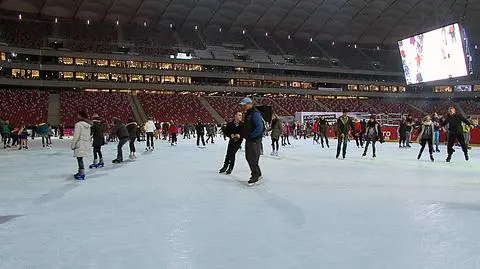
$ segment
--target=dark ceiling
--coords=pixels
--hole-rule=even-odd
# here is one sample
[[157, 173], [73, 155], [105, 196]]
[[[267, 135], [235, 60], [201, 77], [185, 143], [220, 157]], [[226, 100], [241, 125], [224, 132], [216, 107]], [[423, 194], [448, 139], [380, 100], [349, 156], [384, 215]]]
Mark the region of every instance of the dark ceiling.
[[454, 22], [463, 22], [474, 43], [479, 41], [480, 0], [0, 0], [0, 9], [33, 14], [39, 17], [57, 17], [65, 19], [84, 20], [127, 23], [168, 26], [172, 23], [177, 30], [192, 29], [196, 26], [206, 35], [214, 35], [222, 28], [222, 34], [241, 34], [244, 28], [253, 35], [264, 34], [268, 31], [269, 36], [278, 37], [312, 38], [321, 41], [349, 42], [375, 44], [391, 44], [402, 38]]

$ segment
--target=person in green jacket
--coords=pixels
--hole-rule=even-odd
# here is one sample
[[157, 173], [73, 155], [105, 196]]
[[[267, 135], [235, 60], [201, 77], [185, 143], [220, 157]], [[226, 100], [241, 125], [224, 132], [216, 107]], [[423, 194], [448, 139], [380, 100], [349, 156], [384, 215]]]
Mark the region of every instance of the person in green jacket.
[[9, 143], [10, 144], [11, 135], [13, 128], [11, 124], [10, 124], [8, 120], [6, 120], [3, 125], [2, 132], [2, 136], [4, 145], [4, 149], [8, 148], [10, 147]]
[[337, 130], [337, 150], [336, 157], [338, 160], [341, 151], [342, 153], [343, 160], [346, 156], [347, 142], [349, 137], [349, 133], [352, 128], [353, 130], [353, 124], [352, 119], [348, 116], [348, 112], [347, 110], [343, 110], [343, 114], [337, 120], [336, 126]]
[[279, 142], [280, 137], [282, 134], [282, 124], [281, 120], [276, 113], [275, 115], [274, 113], [273, 117], [270, 130], [271, 130], [272, 151], [271, 155], [274, 156], [278, 156], [279, 144], [278, 140]]

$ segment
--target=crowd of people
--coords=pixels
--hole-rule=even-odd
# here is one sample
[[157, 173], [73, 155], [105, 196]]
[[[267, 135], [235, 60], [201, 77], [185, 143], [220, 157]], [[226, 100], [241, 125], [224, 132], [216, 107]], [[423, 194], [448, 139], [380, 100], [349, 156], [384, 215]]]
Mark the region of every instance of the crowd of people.
[[[303, 122], [285, 122], [274, 113], [270, 122], [265, 122], [261, 114], [254, 106], [251, 98], [244, 98], [240, 104], [244, 111], [235, 113], [233, 121], [220, 125], [209, 123], [205, 124], [199, 118], [197, 124], [177, 124], [173, 121], [160, 123], [151, 118], [146, 123], [138, 123], [132, 118], [125, 123], [119, 118], [115, 116], [110, 124], [95, 113], [90, 118], [84, 110], [77, 113], [78, 121], [75, 125], [71, 146], [78, 163], [78, 172], [74, 175], [74, 179], [85, 180], [85, 167], [83, 161], [93, 151], [94, 159], [89, 169], [104, 167], [102, 146], [109, 142], [117, 142], [117, 154], [112, 163], [123, 163], [123, 146], [129, 143], [129, 159], [136, 160], [136, 141], [146, 141], [145, 151], [153, 151], [155, 147], [155, 140], [167, 140], [173, 146], [178, 144], [178, 135], [183, 135], [183, 139], [196, 139], [197, 147], [205, 147], [207, 143], [213, 143], [218, 134], [223, 134], [223, 139], [229, 141], [224, 163], [219, 173], [231, 174], [235, 164], [235, 156], [245, 139], [246, 157], [252, 172], [252, 177], [249, 182], [254, 184], [260, 180], [262, 175], [258, 162], [259, 156], [263, 154], [262, 137], [271, 136], [271, 156], [279, 156], [280, 144], [284, 147], [291, 144], [290, 139], [306, 139], [311, 137], [313, 144], [321, 144], [322, 148], [329, 147], [329, 132], [333, 132], [337, 140], [336, 158], [346, 158], [348, 142], [354, 140], [357, 147], [364, 149], [362, 156], [366, 156], [371, 146], [372, 158], [376, 157], [377, 142], [384, 143], [382, 127], [375, 115], [361, 120], [351, 117], [348, 110], [344, 110], [342, 115], [336, 119], [327, 119], [322, 116]], [[469, 149], [470, 131], [475, 126], [470, 117], [465, 117], [456, 112], [456, 108], [452, 106], [444, 117], [435, 113], [425, 116], [421, 121], [409, 115], [401, 119], [398, 125], [399, 148], [411, 148], [412, 140], [416, 135], [420, 148], [417, 159], [421, 158], [426, 146], [428, 146], [429, 158], [434, 161], [434, 153], [440, 152], [440, 132], [446, 132], [447, 157], [445, 161], [450, 162], [453, 154], [455, 144], [461, 146], [465, 159], [469, 160]], [[0, 120], [0, 129], [4, 149], [16, 147], [20, 150], [28, 148], [28, 139], [41, 138], [43, 148], [52, 148], [52, 137], [57, 136], [62, 140], [65, 135], [65, 128], [62, 124], [56, 128], [44, 122], [33, 126], [14, 126], [7, 120]]]

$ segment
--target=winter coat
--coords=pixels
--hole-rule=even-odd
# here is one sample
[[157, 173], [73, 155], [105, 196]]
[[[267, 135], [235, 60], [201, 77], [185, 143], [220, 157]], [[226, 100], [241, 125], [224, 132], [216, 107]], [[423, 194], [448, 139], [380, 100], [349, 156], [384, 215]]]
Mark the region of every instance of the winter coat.
[[427, 139], [433, 141], [434, 139], [434, 133], [435, 129], [434, 124], [432, 121], [424, 121], [421, 126], [421, 130], [418, 136], [418, 140], [425, 140]]
[[137, 137], [138, 125], [136, 122], [130, 122], [125, 126], [128, 132], [129, 139], [133, 140], [134, 139]]
[[470, 133], [472, 128], [471, 125], [463, 123], [462, 124], [463, 132], [464, 134], [468, 134]]
[[248, 110], [247, 110], [245, 114], [244, 121], [243, 136], [247, 142], [250, 141], [257, 141], [262, 139], [264, 131], [265, 131], [265, 123], [260, 112], [254, 107], [253, 107]]
[[175, 134], [179, 133], [178, 132], [178, 130], [177, 126], [176, 126], [172, 124], [171, 123], [168, 131], [170, 135]]
[[116, 118], [114, 118], [114, 126], [112, 132], [112, 134], [116, 135], [119, 139], [126, 138], [130, 137], [129, 136], [129, 133], [125, 125], [120, 119]]
[[91, 149], [90, 139], [91, 129], [91, 125], [88, 123], [84, 121], [80, 121], [75, 124], [73, 140], [71, 142], [71, 149], [74, 150], [74, 157], [86, 157], [90, 155]]
[[327, 133], [328, 126], [328, 122], [324, 119], [321, 119], [318, 121], [319, 125], [318, 129], [320, 133], [325, 134]]
[[273, 119], [271, 125], [271, 137], [278, 140], [282, 134], [282, 124], [280, 119]]
[[150, 120], [146, 122], [144, 128], [145, 128], [145, 132], [148, 133], [153, 133], [155, 131], [156, 127], [153, 121]]
[[462, 122], [466, 124], [471, 125], [471, 123], [462, 115], [457, 113], [455, 114], [449, 114], [446, 116], [441, 124], [444, 126], [448, 124], [448, 130], [449, 134], [452, 134], [459, 135], [463, 134], [463, 129]]
[[47, 124], [46, 123], [42, 123], [37, 126], [37, 133], [41, 135], [47, 135], [48, 133], [48, 128], [49, 128]]
[[232, 140], [231, 135], [240, 135], [240, 139], [233, 140], [237, 143], [241, 143], [243, 139], [242, 135], [243, 129], [243, 123], [239, 122], [240, 123], [235, 123], [235, 121], [230, 121], [225, 127], [225, 129], [224, 134]]
[[101, 118], [94, 118], [93, 121], [93, 123], [91, 127], [91, 136], [93, 137], [93, 141], [92, 146], [95, 147], [103, 146], [105, 144], [104, 129], [104, 124]]
[[365, 134], [365, 138], [366, 140], [375, 141], [379, 141], [377, 140], [383, 141], [383, 134], [381, 130], [380, 126], [377, 121], [370, 122], [372, 121], [368, 121], [366, 124]]
[[199, 122], [195, 127], [197, 135], [204, 135], [205, 133], [205, 128], [204, 124], [203, 124]]
[[284, 123], [283, 125], [282, 123], [282, 135], [285, 136], [290, 136], [291, 134], [291, 128], [292, 128], [288, 123]]
[[337, 119], [337, 134], [339, 138], [342, 134], [346, 137], [350, 134], [349, 133], [353, 126], [353, 123], [350, 117], [347, 116], [345, 117], [342, 116]]

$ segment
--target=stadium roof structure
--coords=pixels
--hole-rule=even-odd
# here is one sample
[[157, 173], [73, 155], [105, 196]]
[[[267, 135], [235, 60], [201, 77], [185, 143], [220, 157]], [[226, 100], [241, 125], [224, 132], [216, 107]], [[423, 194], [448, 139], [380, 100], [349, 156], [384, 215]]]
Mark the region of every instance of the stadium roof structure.
[[363, 44], [392, 44], [403, 38], [454, 22], [462, 22], [467, 28], [467, 32], [472, 35], [471, 39], [475, 42], [479, 41], [480, 26], [478, 22], [480, 15], [480, 1], [476, 0], [0, 0], [0, 9], [17, 12], [34, 14], [40, 18], [49, 17], [56, 17], [63, 19], [102, 21], [106, 22], [135, 23], [142, 25], [167, 27], [173, 25], [177, 31], [196, 28], [206, 35], [240, 35], [244, 29], [250, 35], [267, 35], [272, 37], [310, 39], [322, 41], [349, 42]]

